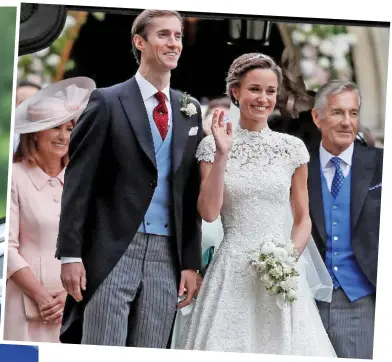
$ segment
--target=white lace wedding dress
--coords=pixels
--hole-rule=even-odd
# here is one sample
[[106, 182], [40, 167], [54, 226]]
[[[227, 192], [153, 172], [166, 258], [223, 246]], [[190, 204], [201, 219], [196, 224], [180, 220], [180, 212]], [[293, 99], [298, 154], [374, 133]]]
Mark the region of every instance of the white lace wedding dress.
[[[292, 306], [281, 309], [277, 304], [275, 297], [269, 295], [262, 281], [251, 275], [248, 269], [252, 252], [258, 250], [263, 239], [268, 235], [283, 235], [286, 212], [289, 205], [291, 181], [295, 169], [309, 160], [309, 154], [302, 140], [289, 135], [275, 132], [266, 127], [260, 132], [250, 132], [239, 127], [235, 129], [232, 149], [229, 156], [225, 176], [224, 200], [221, 215], [224, 233], [224, 237], [205, 276], [202, 286], [192, 312], [178, 341], [176, 348], [180, 349], [258, 353], [290, 355], [328, 356], [336, 356], [322, 323], [315, 303], [305, 278], [302, 273], [297, 299]], [[196, 156], [199, 161], [214, 162], [215, 143], [212, 136], [208, 136], [203, 139], [198, 148]], [[301, 274], [301, 262], [298, 270]]]

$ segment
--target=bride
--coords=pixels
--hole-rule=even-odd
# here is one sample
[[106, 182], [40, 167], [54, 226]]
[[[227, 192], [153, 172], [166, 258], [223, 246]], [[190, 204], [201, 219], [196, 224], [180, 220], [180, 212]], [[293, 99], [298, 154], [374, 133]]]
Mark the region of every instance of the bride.
[[[303, 253], [311, 236], [311, 224], [308, 207], [307, 178], [307, 165], [309, 155], [303, 142], [295, 137], [271, 131], [265, 121], [274, 109], [282, 80], [281, 70], [270, 57], [258, 53], [244, 54], [236, 59], [230, 67], [227, 79], [227, 93], [240, 110], [240, 121], [234, 130], [230, 121], [224, 126], [223, 115], [216, 111], [213, 116], [212, 133], [201, 141], [196, 156], [200, 163], [202, 181], [198, 204], [201, 217], [209, 223], [221, 216], [224, 236], [206, 273], [193, 309], [176, 347], [180, 349], [293, 355], [336, 356], [322, 323], [314, 299], [314, 293], [309, 286], [302, 255], [295, 266], [300, 274], [296, 300], [291, 304], [281, 304], [277, 295], [270, 295], [264, 284], [250, 269], [251, 256], [271, 237], [284, 239], [286, 244], [292, 243], [299, 256]], [[284, 235], [287, 211], [291, 208], [293, 217], [291, 233]]]

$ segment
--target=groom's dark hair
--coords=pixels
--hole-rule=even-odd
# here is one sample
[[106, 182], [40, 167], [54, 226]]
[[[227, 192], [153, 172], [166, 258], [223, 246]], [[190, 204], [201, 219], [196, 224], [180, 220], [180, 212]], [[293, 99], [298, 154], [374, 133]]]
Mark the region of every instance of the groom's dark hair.
[[178, 12], [169, 10], [152, 10], [149, 9], [145, 10], [137, 16], [133, 23], [131, 31], [132, 45], [132, 50], [136, 60], [139, 65], [141, 56], [140, 51], [136, 47], [134, 43], [133, 39], [135, 35], [139, 35], [147, 41], [147, 30], [146, 32], [147, 27], [151, 22], [154, 18], [159, 17], [170, 16], [174, 16], [178, 18], [183, 27], [183, 20], [181, 16]]

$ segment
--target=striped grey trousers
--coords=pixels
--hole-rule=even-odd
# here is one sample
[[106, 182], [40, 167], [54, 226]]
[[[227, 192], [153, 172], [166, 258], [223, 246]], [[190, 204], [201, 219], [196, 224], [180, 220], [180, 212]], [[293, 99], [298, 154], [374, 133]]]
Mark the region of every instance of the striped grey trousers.
[[85, 307], [83, 327], [82, 344], [114, 346], [123, 346], [153, 348], [166, 348], [175, 316], [177, 300], [177, 269], [173, 251], [174, 247], [172, 238], [148, 234], [137, 233], [122, 257], [108, 276], [99, 287]]
[[352, 302], [347, 297], [342, 288], [338, 288], [333, 291], [331, 303], [317, 302], [322, 321], [338, 357], [345, 358], [372, 359], [373, 355], [374, 323], [375, 321], [375, 295], [369, 295]]

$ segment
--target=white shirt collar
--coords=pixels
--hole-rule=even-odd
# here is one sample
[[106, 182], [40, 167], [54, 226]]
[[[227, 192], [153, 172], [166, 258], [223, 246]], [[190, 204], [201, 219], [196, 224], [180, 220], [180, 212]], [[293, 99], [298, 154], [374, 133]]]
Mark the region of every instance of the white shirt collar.
[[[322, 169], [326, 168], [331, 158], [336, 157], [330, 153], [323, 147], [322, 142], [320, 144], [320, 162]], [[352, 162], [352, 158], [354, 146], [353, 142], [348, 148], [341, 153], [341, 154], [337, 156], [348, 165], [351, 167]]]
[[[155, 86], [154, 86], [141, 75], [139, 71], [138, 70], [135, 76], [135, 77], [140, 89], [141, 94], [144, 102], [151, 97], [153, 97], [158, 91]], [[167, 85], [162, 91], [165, 95], [168, 102], [170, 102], [170, 85]]]

